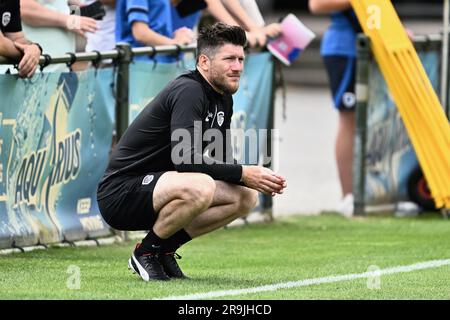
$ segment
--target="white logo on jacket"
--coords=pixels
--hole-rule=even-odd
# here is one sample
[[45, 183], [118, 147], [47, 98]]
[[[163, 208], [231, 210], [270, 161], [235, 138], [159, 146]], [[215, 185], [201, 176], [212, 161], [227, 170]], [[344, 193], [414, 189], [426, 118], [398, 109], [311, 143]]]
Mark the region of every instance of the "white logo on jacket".
[[2, 24], [4, 27], [8, 25], [10, 21], [11, 17], [11, 13], [9, 12], [4, 12], [2, 18]]
[[222, 125], [224, 121], [224, 113], [225, 112], [221, 111], [217, 113], [217, 122], [219, 126], [223, 126]]
[[209, 122], [210, 118], [213, 118], [214, 114], [213, 116], [213, 113], [209, 112], [208, 113], [205, 119], [206, 122]]
[[142, 185], [146, 185], [150, 184], [153, 181], [154, 177], [153, 175], [146, 175], [143, 180], [142, 183]]

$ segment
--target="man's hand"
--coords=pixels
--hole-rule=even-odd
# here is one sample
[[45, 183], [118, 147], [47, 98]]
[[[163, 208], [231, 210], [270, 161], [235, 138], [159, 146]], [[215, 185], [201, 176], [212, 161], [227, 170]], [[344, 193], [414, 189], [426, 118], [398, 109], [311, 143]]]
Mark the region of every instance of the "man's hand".
[[252, 31], [247, 31], [246, 34], [249, 46], [252, 47], [260, 46], [261, 47], [265, 45], [267, 41], [267, 37], [265, 33], [261, 30], [263, 29], [260, 29]]
[[194, 42], [195, 41], [195, 37], [194, 32], [190, 29], [186, 27], [182, 27], [174, 31], [174, 37], [173, 39], [175, 44], [182, 45], [186, 45]]
[[280, 24], [278, 23], [273, 23], [263, 27], [264, 33], [269, 37], [274, 38], [281, 34], [282, 32], [282, 28]]
[[94, 33], [97, 29], [97, 23], [95, 19], [88, 17], [81, 16], [77, 15], [68, 15], [67, 17], [66, 15], [65, 25], [66, 29], [77, 34], [78, 34], [83, 37], [86, 38], [86, 32]]
[[282, 194], [287, 185], [286, 183], [286, 179], [267, 168], [259, 166], [242, 166], [242, 176], [241, 181], [248, 187], [269, 195]]
[[18, 50], [22, 52], [23, 56], [19, 63], [18, 67], [19, 71], [19, 77], [26, 77], [31, 78], [34, 74], [39, 63], [39, 59], [41, 54], [41, 52], [38, 46], [34, 44], [23, 44], [18, 42], [14, 42], [14, 44]]

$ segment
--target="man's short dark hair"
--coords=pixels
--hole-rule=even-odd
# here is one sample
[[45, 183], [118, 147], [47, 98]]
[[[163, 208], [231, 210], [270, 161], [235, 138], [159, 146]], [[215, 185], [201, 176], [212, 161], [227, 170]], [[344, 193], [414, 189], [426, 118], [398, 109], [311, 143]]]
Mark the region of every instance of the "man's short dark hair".
[[214, 24], [210, 26], [205, 27], [200, 30], [197, 42], [197, 60], [200, 55], [204, 54], [209, 57], [213, 57], [217, 49], [221, 46], [225, 44], [231, 44], [244, 47], [246, 46], [247, 42], [246, 34], [244, 29], [238, 26], [234, 26], [228, 25], [220, 22]]

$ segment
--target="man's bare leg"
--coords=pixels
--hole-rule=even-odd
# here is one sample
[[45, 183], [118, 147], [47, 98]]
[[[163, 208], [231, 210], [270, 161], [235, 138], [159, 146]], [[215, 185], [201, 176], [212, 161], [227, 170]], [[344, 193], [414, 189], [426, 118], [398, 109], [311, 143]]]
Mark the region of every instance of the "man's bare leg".
[[190, 224], [185, 227], [186, 232], [193, 238], [210, 232], [224, 226], [238, 218], [247, 215], [256, 205], [258, 200], [256, 191], [245, 187], [228, 183], [221, 181], [215, 181], [216, 185], [214, 196], [211, 206], [204, 212], [194, 218]]
[[[153, 206], [158, 215], [155, 224], [133, 253], [129, 261], [129, 267], [141, 276], [145, 281], [154, 280], [168, 280], [172, 278], [185, 278], [174, 257], [174, 252], [178, 246], [192, 239], [185, 231], [183, 227], [188, 224], [199, 214], [208, 209], [212, 202], [215, 191], [215, 183], [213, 179], [205, 174], [195, 173], [188, 173], [166, 172], [157, 181], [153, 194]], [[183, 235], [187, 239], [183, 241]]]
[[192, 238], [212, 231], [225, 225], [239, 217], [248, 214], [257, 203], [257, 192], [249, 188], [220, 181], [214, 181], [207, 175], [195, 173], [188, 173], [166, 172], [159, 180], [155, 188], [153, 196], [154, 209], [159, 215], [152, 230], [161, 238], [165, 240], [183, 227]]
[[[153, 195], [154, 212], [158, 212], [158, 217], [152, 229], [142, 241], [142, 245], [146, 244], [147, 249], [152, 244], [159, 243], [161, 246], [155, 258], [144, 255], [137, 257], [135, 252], [129, 262], [130, 267], [140, 274], [144, 280], [153, 279], [165, 280], [164, 277], [177, 278], [185, 278], [184, 274], [179, 267], [176, 261], [174, 252], [181, 245], [195, 237], [208, 233], [225, 225], [239, 217], [247, 214], [257, 204], [257, 191], [248, 188], [215, 180], [206, 175], [197, 173], [187, 173], [167, 172], [161, 176], [156, 185]], [[144, 260], [147, 266], [147, 270], [143, 269], [139, 259]], [[151, 261], [152, 267], [148, 267]]]
[[196, 216], [205, 211], [211, 206], [214, 197], [216, 184], [212, 178], [207, 175], [199, 173], [189, 173], [167, 172], [160, 177], [155, 187], [153, 195], [153, 206], [158, 215], [158, 217], [153, 227], [153, 231], [162, 239], [166, 239], [182, 228], [190, 223]]
[[[181, 245], [195, 237], [212, 231], [247, 213], [256, 205], [257, 193], [251, 189], [214, 180], [205, 174], [195, 173], [187, 173], [167, 172], [162, 175], [156, 184], [153, 195], [153, 206], [158, 215], [154, 225], [130, 259], [129, 266], [141, 275], [144, 280], [154, 279], [165, 280], [169, 278], [185, 278], [174, 257], [175, 250]], [[152, 257], [147, 254], [156, 255]], [[142, 267], [147, 264], [147, 268]]]

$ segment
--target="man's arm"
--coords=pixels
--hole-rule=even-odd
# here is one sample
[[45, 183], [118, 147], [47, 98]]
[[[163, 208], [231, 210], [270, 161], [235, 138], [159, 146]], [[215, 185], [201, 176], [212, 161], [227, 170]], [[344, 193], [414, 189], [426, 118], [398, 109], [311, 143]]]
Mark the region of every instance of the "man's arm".
[[243, 28], [248, 31], [255, 31], [259, 29], [259, 27], [248, 15], [244, 9], [240, 4], [238, 0], [222, 0], [222, 3], [231, 14], [234, 18], [234, 19], [238, 21]]
[[[19, 73], [19, 77], [32, 77], [36, 70], [39, 63], [39, 59], [41, 54], [41, 49], [38, 45], [27, 40], [22, 32], [11, 32], [0, 36], [0, 55], [4, 55], [13, 58], [20, 58], [20, 61], [18, 65]], [[5, 50], [5, 54], [3, 54], [3, 49]]]
[[219, 21], [223, 22], [230, 25], [234, 25], [238, 26], [239, 24], [230, 14], [220, 1], [214, 0], [204, 0], [207, 4], [207, 9], [213, 17]]
[[[192, 43], [194, 40], [194, 34], [192, 30], [188, 28], [181, 28], [175, 31], [172, 38], [157, 32], [150, 28], [150, 23], [148, 14], [150, 9], [149, 3], [140, 1], [129, 1], [126, 3], [125, 10], [126, 20], [131, 27], [133, 37], [139, 42], [146, 46], [167, 45], [171, 45], [176, 44], [180, 45]], [[168, 20], [171, 17], [167, 17]]]
[[[218, 20], [227, 24], [234, 26], [239, 26], [239, 22], [230, 14], [221, 1], [215, 0], [205, 0], [208, 6], [208, 10], [211, 15]], [[257, 29], [252, 31], [246, 29], [245, 25], [244, 27], [247, 31], [245, 32], [248, 41], [251, 47], [255, 46], [257, 43], [263, 45], [266, 40], [264, 33], [261, 29]]]
[[230, 13], [237, 22], [247, 31], [247, 36], [250, 46], [254, 46], [257, 44], [263, 46], [267, 41], [267, 35], [273, 36], [279, 34], [281, 30], [279, 26], [276, 32], [272, 27], [266, 30], [261, 26], [260, 26], [254, 21], [251, 18], [246, 12], [244, 8], [240, 4], [239, 0], [222, 0], [221, 2]]
[[[182, 172], [196, 172], [208, 174], [214, 179], [228, 182], [238, 184], [242, 176], [242, 165], [231, 163], [227, 163], [203, 154], [203, 141], [202, 128], [203, 112], [206, 102], [201, 85], [194, 82], [184, 84], [171, 92], [168, 100], [169, 104], [168, 108], [172, 110], [171, 115], [171, 143], [172, 161], [177, 171]], [[225, 143], [225, 137], [223, 137], [223, 143]]]
[[[0, 31], [0, 56], [2, 56], [15, 59], [14, 58], [18, 59], [20, 58], [22, 54], [21, 54], [20, 50], [18, 50], [11, 39], [5, 35]], [[9, 33], [10, 36], [13, 33]]]
[[14, 58], [19, 59], [21, 56], [21, 52], [14, 44], [15, 39], [23, 36], [21, 23], [20, 10], [20, 4], [16, 0], [7, 2], [5, 10], [10, 13], [10, 19], [6, 26], [4, 26], [0, 32], [0, 55], [10, 58]]
[[346, 10], [351, 8], [351, 5], [349, 0], [309, 0], [309, 8], [312, 13], [317, 14], [328, 14], [333, 12]]
[[76, 15], [72, 15], [56, 11], [48, 8], [33, 0], [20, 0], [21, 8], [21, 16], [23, 21], [33, 27], [56, 27], [80, 34], [80, 35], [84, 36], [86, 32], [96, 32], [96, 21], [89, 17], [84, 17]]
[[26, 38], [23, 32], [19, 32], [5, 33], [5, 37], [6, 37], [13, 42], [17, 42], [23, 44], [32, 44], [32, 42], [26, 39]]
[[145, 45], [151, 46], [162, 45], [171, 45], [178, 44], [180, 45], [192, 43], [194, 35], [191, 29], [185, 28], [180, 28], [174, 32], [174, 38], [170, 38], [156, 32], [150, 28], [146, 22], [136, 21], [132, 23], [132, 33], [134, 38], [139, 42]]
[[65, 14], [60, 12], [57, 12], [46, 7], [34, 0], [20, 0], [21, 6], [21, 16], [23, 21], [31, 26], [36, 27], [53, 27], [66, 28], [69, 14]]

